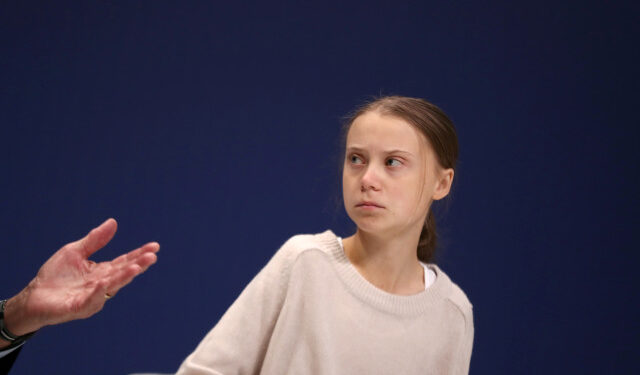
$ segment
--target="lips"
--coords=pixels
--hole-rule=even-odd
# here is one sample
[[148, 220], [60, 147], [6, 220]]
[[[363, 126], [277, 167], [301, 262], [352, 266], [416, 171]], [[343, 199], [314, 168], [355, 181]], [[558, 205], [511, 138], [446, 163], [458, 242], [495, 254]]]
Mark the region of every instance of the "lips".
[[385, 207], [381, 205], [376, 203], [377, 202], [367, 201], [362, 201], [356, 205], [356, 207], [365, 206], [369, 206], [383, 208]]

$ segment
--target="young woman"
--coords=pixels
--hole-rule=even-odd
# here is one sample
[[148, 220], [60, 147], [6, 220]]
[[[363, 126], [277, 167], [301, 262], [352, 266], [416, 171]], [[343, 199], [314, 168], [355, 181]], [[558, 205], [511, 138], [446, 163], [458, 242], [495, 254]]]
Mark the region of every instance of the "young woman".
[[436, 246], [435, 221], [430, 209], [431, 203], [446, 196], [451, 188], [458, 151], [457, 137], [452, 123], [439, 108], [421, 99], [394, 96], [380, 98], [359, 108], [346, 125], [345, 155], [343, 170], [343, 198], [346, 211], [357, 227], [355, 234], [342, 240], [330, 230], [317, 234], [297, 235], [289, 239], [249, 284], [220, 320], [182, 365], [177, 374], [467, 374], [469, 366], [474, 333], [472, 306], [463, 292], [438, 266], [430, 263]]

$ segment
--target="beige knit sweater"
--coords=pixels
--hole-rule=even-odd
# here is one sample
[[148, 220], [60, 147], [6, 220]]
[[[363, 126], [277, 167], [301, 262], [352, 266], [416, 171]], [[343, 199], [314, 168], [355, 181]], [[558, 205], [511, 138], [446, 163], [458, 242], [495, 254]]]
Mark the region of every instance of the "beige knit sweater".
[[363, 278], [348, 260], [335, 234], [329, 230], [319, 234], [298, 235], [289, 239], [249, 284], [192, 354], [187, 357], [178, 371], [177, 375], [198, 374], [440, 374], [468, 374], [474, 333], [472, 306], [463, 292], [437, 265], [429, 264], [436, 274], [436, 281], [423, 292], [409, 296], [394, 295], [378, 289]]

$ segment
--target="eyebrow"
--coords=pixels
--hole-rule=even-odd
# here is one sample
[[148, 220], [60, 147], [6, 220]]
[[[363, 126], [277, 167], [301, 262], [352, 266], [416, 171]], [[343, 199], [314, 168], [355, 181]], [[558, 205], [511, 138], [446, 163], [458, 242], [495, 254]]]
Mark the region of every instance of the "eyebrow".
[[[389, 154], [399, 153], [413, 156], [413, 154], [407, 151], [399, 149], [391, 149], [393, 150], [384, 151], [384, 153]], [[352, 151], [359, 152], [363, 152], [367, 150], [357, 146], [351, 146], [346, 149], [347, 152], [354, 152]]]

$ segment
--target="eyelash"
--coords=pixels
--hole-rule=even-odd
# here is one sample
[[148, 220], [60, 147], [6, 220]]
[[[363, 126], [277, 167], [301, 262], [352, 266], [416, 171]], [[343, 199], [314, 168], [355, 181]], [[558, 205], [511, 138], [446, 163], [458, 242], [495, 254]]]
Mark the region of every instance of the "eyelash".
[[[360, 157], [354, 154], [353, 154], [349, 156], [349, 158], [351, 162], [351, 164], [353, 164], [353, 160], [354, 156], [356, 158], [361, 159]], [[394, 158], [390, 158], [386, 161], [393, 160], [397, 161], [401, 164], [400, 165], [404, 164], [399, 160], [401, 159]], [[390, 166], [393, 167], [395, 166]]]

